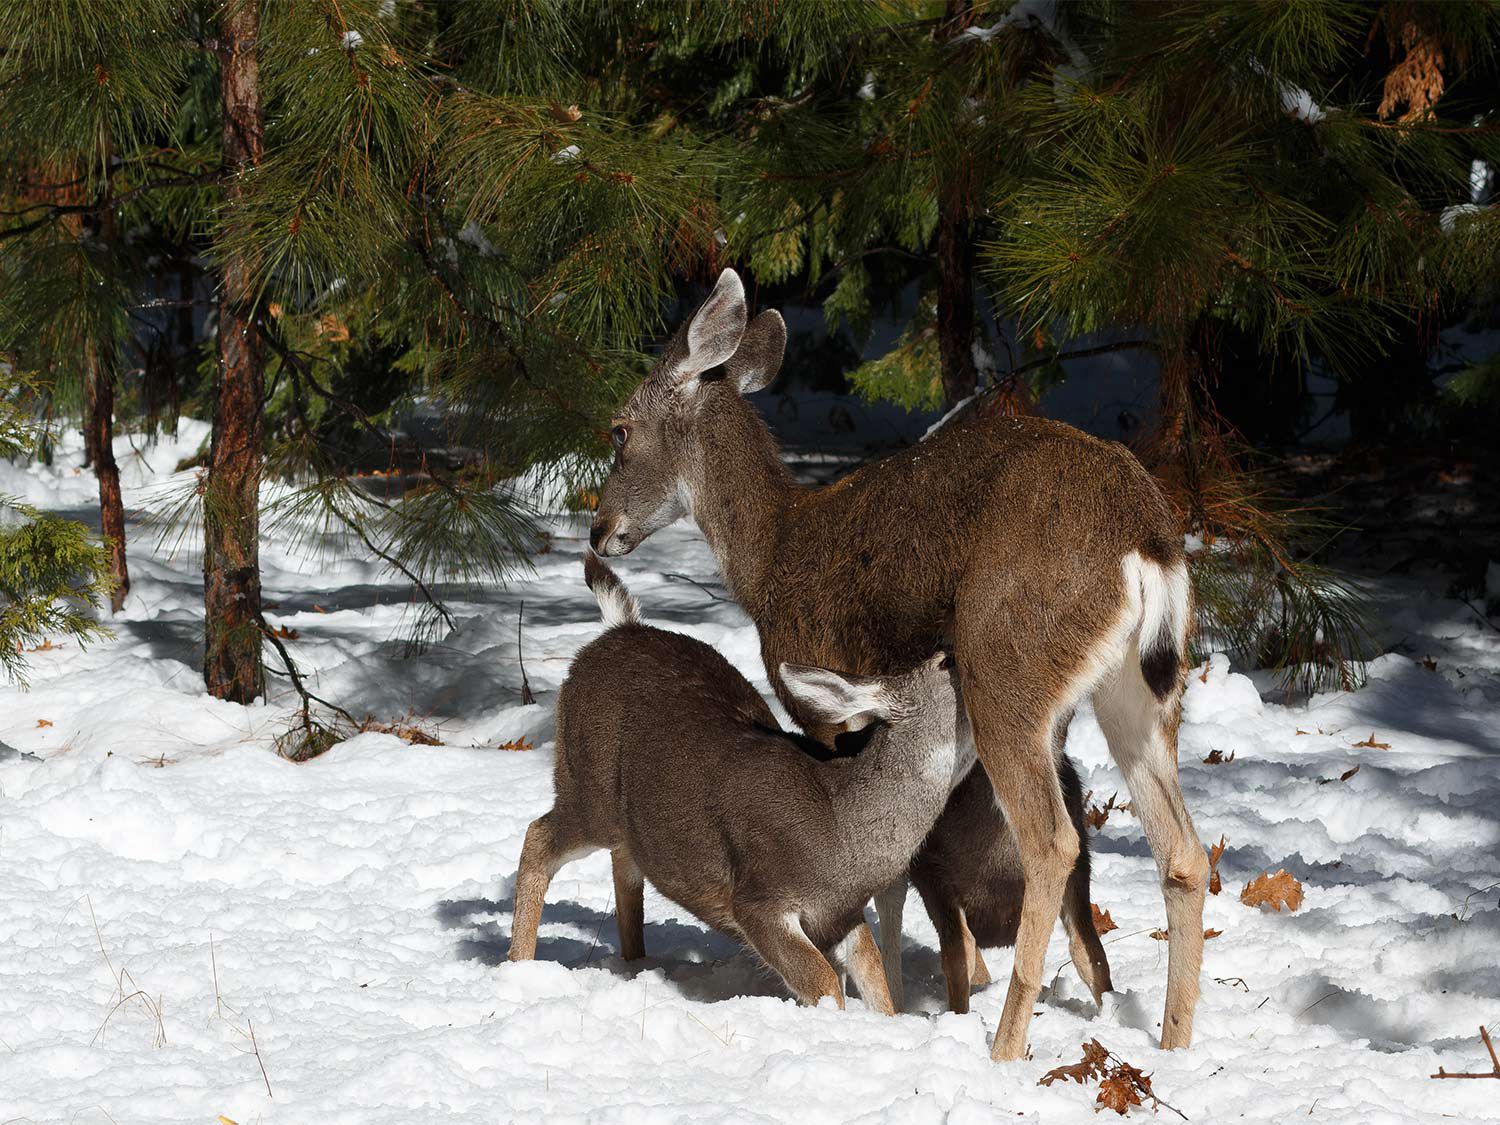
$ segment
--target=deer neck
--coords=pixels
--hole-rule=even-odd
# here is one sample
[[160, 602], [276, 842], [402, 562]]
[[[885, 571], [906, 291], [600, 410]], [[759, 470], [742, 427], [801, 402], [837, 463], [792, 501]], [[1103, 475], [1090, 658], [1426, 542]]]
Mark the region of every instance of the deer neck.
[[758, 624], [769, 596], [770, 574], [787, 509], [798, 487], [781, 459], [777, 443], [755, 409], [736, 393], [712, 404], [699, 421], [698, 465], [688, 486], [692, 514], [716, 558], [729, 590]]
[[913, 854], [944, 808], [952, 788], [961, 748], [950, 744], [924, 744], [920, 738], [898, 738], [878, 736], [852, 764], [835, 800], [840, 826], [851, 835], [896, 857]]

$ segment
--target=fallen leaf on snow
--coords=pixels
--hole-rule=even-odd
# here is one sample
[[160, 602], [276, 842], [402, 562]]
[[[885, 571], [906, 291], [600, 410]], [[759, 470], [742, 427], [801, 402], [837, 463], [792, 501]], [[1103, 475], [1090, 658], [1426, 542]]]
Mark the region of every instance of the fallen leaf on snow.
[[1203, 760], [1204, 764], [1226, 764], [1234, 760], [1237, 752], [1232, 750], [1226, 757], [1220, 749], [1212, 749], [1207, 757]]
[[1142, 1104], [1136, 1089], [1136, 1084], [1130, 1077], [1122, 1075], [1107, 1078], [1101, 1082], [1097, 1099], [1097, 1106], [1111, 1109], [1122, 1115], [1126, 1114], [1130, 1106]]
[[1100, 936], [1118, 928], [1117, 924], [1113, 921], [1108, 911], [1102, 910], [1095, 904], [1091, 904], [1091, 910], [1096, 931]]
[[1359, 772], [1360, 766], [1356, 765], [1342, 774], [1337, 779], [1331, 778], [1327, 778], [1319, 779], [1318, 784], [1323, 785], [1329, 784], [1336, 780], [1342, 782], [1347, 781]]
[[500, 744], [497, 748], [504, 751], [511, 751], [516, 752], [533, 750], [535, 745], [523, 736], [505, 743]]
[[1216, 844], [1211, 846], [1209, 851], [1210, 871], [1209, 885], [1208, 889], [1211, 894], [1218, 895], [1222, 890], [1222, 882], [1218, 869], [1218, 865], [1223, 856], [1227, 843], [1226, 837], [1221, 833], [1221, 840]]
[[1386, 750], [1392, 749], [1390, 744], [1377, 742], [1373, 730], [1368, 739], [1352, 744], [1358, 748], [1366, 748]]
[[49, 728], [55, 726], [52, 721], [44, 719], [38, 719], [36, 723], [36, 728]]
[[1242, 903], [1252, 907], [1267, 905], [1279, 912], [1285, 905], [1289, 912], [1295, 912], [1303, 902], [1303, 887], [1293, 875], [1283, 869], [1274, 874], [1264, 873], [1247, 883], [1240, 896]]

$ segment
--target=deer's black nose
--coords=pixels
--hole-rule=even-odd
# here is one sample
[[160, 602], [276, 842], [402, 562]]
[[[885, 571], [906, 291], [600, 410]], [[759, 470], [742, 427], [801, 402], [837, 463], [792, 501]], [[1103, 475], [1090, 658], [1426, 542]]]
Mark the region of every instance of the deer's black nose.
[[592, 524], [590, 535], [590, 547], [597, 552], [607, 533], [606, 529], [599, 523]]

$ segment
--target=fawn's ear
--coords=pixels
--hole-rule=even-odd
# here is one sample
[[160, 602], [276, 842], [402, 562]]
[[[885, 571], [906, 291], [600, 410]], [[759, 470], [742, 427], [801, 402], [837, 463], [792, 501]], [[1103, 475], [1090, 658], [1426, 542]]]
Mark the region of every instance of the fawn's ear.
[[864, 677], [847, 677], [827, 669], [783, 663], [779, 670], [782, 683], [810, 723], [829, 726], [842, 726], [854, 731], [890, 717], [890, 705], [882, 684], [876, 679]]
[[780, 314], [772, 309], [761, 313], [749, 323], [734, 354], [725, 363], [727, 376], [743, 396], [766, 388], [778, 375], [782, 364], [787, 338], [786, 326]]
[[730, 359], [739, 347], [746, 330], [747, 310], [743, 285], [734, 269], [725, 269], [712, 292], [688, 322], [685, 336], [679, 336], [671, 368], [671, 379], [681, 384]]

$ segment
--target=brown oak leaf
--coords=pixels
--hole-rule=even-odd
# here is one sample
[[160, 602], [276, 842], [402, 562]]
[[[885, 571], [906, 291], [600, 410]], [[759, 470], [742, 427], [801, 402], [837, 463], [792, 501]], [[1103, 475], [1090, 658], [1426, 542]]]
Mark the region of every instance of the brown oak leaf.
[[1237, 751], [1231, 751], [1226, 757], [1221, 750], [1215, 748], [1211, 750], [1208, 756], [1203, 760], [1205, 764], [1226, 764], [1234, 761]]
[[1210, 867], [1209, 890], [1210, 894], [1219, 895], [1222, 890], [1222, 882], [1218, 869], [1218, 865], [1223, 856], [1228, 841], [1222, 833], [1221, 838], [1217, 844], [1210, 846], [1209, 855]]
[[1252, 907], [1268, 905], [1278, 912], [1285, 906], [1289, 912], [1295, 912], [1303, 902], [1303, 888], [1299, 881], [1283, 868], [1274, 874], [1264, 873], [1247, 883], [1240, 896], [1242, 903]]
[[1091, 904], [1091, 909], [1096, 932], [1101, 936], [1118, 928], [1107, 910], [1102, 910], [1095, 904]]
[[1366, 748], [1386, 750], [1392, 749], [1390, 744], [1377, 742], [1373, 730], [1367, 739], [1354, 743], [1353, 746], [1357, 748]]
[[1127, 1075], [1117, 1075], [1101, 1081], [1096, 1106], [1111, 1109], [1121, 1115], [1126, 1115], [1130, 1106], [1142, 1104], [1134, 1083]]
[[1056, 1067], [1046, 1073], [1039, 1081], [1040, 1085], [1049, 1086], [1057, 1081], [1071, 1080], [1083, 1084], [1088, 1082], [1093, 1076], [1093, 1067], [1084, 1060], [1078, 1063]]

